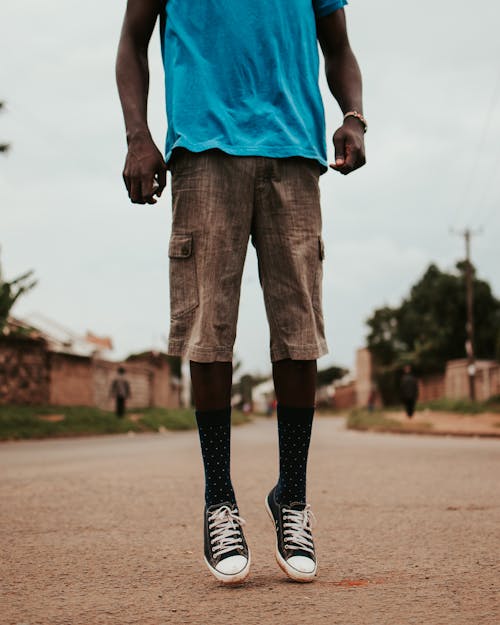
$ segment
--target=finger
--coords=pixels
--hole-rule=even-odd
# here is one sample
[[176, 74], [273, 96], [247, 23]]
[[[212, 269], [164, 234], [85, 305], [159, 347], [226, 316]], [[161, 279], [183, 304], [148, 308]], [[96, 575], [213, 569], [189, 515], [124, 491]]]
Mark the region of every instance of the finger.
[[349, 169], [348, 173], [358, 169], [364, 165], [366, 161], [363, 148], [358, 146], [356, 147], [347, 146], [347, 156], [345, 162], [345, 167]]
[[343, 166], [345, 159], [345, 142], [344, 135], [340, 132], [336, 132], [333, 137], [333, 142], [335, 150], [335, 164], [336, 168]]
[[123, 171], [122, 177], [128, 193], [128, 194], [130, 198], [130, 180], [128, 175], [124, 172]]
[[158, 187], [156, 191], [156, 194], [159, 198], [166, 186], [166, 175], [167, 171], [166, 166], [163, 166], [157, 173], [157, 179]]
[[356, 167], [356, 163], [358, 155], [358, 150], [353, 148], [351, 145], [347, 144], [346, 147], [346, 152], [345, 156], [344, 163], [341, 169], [340, 168], [341, 173], [346, 174], [352, 172]]
[[143, 175], [141, 182], [141, 193], [142, 199], [148, 203], [156, 203], [156, 199], [152, 202], [150, 201], [153, 200], [153, 195], [155, 191], [155, 186], [156, 182], [153, 175], [149, 176], [150, 175]]
[[144, 201], [141, 194], [141, 186], [140, 181], [136, 178], [131, 179], [130, 194], [130, 198], [133, 203], [144, 204]]

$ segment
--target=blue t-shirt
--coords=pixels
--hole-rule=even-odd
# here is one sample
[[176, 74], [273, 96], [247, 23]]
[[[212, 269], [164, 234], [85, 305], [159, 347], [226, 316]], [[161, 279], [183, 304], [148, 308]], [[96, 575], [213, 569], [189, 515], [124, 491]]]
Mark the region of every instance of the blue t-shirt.
[[327, 165], [324, 112], [318, 84], [319, 61], [315, 17], [321, 17], [341, 8], [346, 4], [345, 0], [192, 0], [167, 0], [162, 32], [162, 46], [165, 75], [167, 118], [166, 161], [175, 147], [183, 147], [195, 152], [216, 148], [232, 155], [278, 157], [300, 156], [318, 160], [326, 171]]

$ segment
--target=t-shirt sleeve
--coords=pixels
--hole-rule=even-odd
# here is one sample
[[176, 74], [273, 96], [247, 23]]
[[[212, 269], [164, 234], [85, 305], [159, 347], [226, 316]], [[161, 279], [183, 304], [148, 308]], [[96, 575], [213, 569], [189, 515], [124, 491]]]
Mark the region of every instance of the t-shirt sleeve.
[[347, 4], [347, 0], [313, 0], [313, 4], [316, 17], [322, 17], [327, 15], [343, 7]]

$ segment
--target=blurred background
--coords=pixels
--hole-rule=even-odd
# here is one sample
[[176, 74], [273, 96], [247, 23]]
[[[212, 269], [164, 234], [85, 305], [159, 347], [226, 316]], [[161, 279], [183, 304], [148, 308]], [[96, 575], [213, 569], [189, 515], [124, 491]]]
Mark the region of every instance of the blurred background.
[[[326, 249], [323, 296], [329, 354], [318, 361], [331, 399], [334, 378], [349, 384], [367, 367], [361, 404], [366, 402], [374, 384], [380, 401], [395, 399], [396, 372], [409, 362], [421, 378], [435, 376], [429, 398], [445, 394], [447, 361], [463, 359], [456, 395], [469, 395], [475, 357], [488, 363], [488, 390], [481, 390], [482, 399], [500, 393], [497, 361], [500, 356], [499, 188], [500, 166], [500, 43], [498, 32], [500, 6], [490, 0], [480, 0], [474, 4], [445, 0], [431, 6], [385, 0], [375, 3], [351, 2], [346, 9], [351, 42], [363, 72], [366, 117], [369, 123], [366, 167], [345, 178], [332, 171], [321, 177], [324, 237]], [[168, 246], [171, 204], [168, 192], [156, 206], [131, 206], [120, 176], [127, 146], [114, 77], [114, 62], [124, 3], [33, 1], [3, 1], [0, 31], [5, 57], [0, 69], [0, 238], [3, 285], [10, 285], [10, 304], [18, 288], [36, 283], [9, 306], [10, 327], [4, 302], [4, 335], [33, 327], [59, 353], [99, 357], [114, 363], [133, 354], [154, 358], [165, 349], [168, 330]], [[264, 382], [270, 371], [267, 327], [254, 250], [250, 246], [244, 275], [236, 346], [237, 380], [246, 375]], [[149, 120], [157, 144], [162, 147], [166, 128], [159, 36], [156, 30], [149, 50], [151, 77]], [[341, 114], [320, 75], [327, 120], [329, 156], [333, 158], [330, 136], [341, 122]], [[467, 283], [475, 332], [467, 350]], [[31, 269], [32, 273], [15, 285], [11, 282]], [[169, 363], [178, 378], [180, 363]], [[467, 239], [470, 244], [470, 265], [466, 257]], [[64, 404], [69, 395], [52, 397]], [[112, 378], [112, 364], [102, 387]], [[372, 357], [361, 350], [370, 345]]]

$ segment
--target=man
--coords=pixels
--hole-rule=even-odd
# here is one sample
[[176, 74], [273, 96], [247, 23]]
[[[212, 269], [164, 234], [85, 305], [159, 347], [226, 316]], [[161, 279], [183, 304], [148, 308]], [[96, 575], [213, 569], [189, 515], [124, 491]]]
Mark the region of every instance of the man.
[[118, 418], [123, 418], [125, 414], [127, 400], [131, 395], [129, 383], [125, 377], [125, 370], [122, 366], [117, 369], [118, 376], [113, 380], [110, 391], [110, 395], [115, 399], [115, 412]]
[[405, 365], [401, 382], [400, 389], [402, 402], [405, 408], [406, 413], [409, 418], [412, 418], [418, 397], [418, 383], [417, 378], [413, 375], [411, 365]]
[[[232, 359], [242, 271], [249, 238], [256, 250], [271, 336], [270, 348], [277, 405], [280, 459], [279, 479], [264, 502], [276, 530], [276, 557], [281, 568], [292, 580], [312, 581], [318, 568], [311, 530], [313, 516], [306, 498], [306, 467], [314, 408], [317, 358], [326, 353], [321, 300], [323, 248], [318, 185], [319, 174], [327, 171], [324, 114], [318, 86], [318, 39], [324, 54], [328, 84], [346, 117], [333, 138], [336, 159], [331, 168], [345, 175], [365, 164], [361, 75], [347, 38], [343, 0], [194, 0], [128, 0], [117, 60], [117, 77], [129, 145], [123, 176], [132, 203], [154, 204], [166, 186], [166, 161], [172, 174], [173, 225], [169, 248], [171, 313], [169, 353], [189, 358], [205, 477], [205, 562], [215, 577], [225, 583], [239, 583], [247, 577], [251, 561], [230, 477], [230, 397], [232, 377]], [[153, 142], [147, 125], [148, 43], [159, 14], [164, 67], [168, 124], [165, 160]]]

